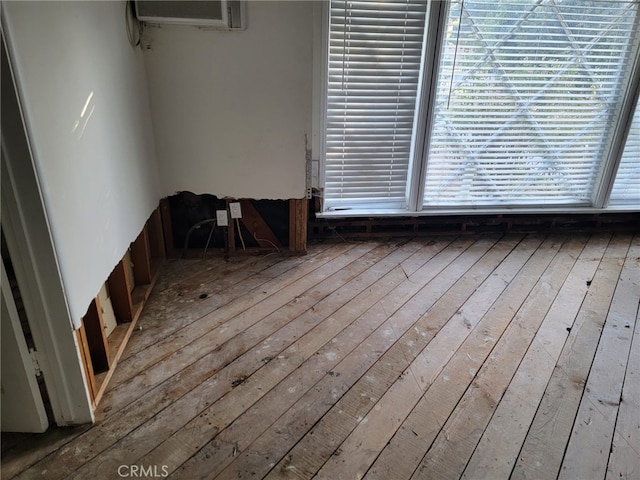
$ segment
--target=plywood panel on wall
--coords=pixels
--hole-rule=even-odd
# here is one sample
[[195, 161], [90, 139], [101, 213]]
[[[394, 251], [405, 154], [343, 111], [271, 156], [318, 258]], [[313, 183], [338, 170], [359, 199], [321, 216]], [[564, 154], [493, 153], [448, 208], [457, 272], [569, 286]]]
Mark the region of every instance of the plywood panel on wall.
[[99, 302], [102, 309], [102, 316], [104, 323], [105, 327], [105, 331], [107, 338], [113, 331], [117, 327], [117, 322], [111, 299], [110, 293], [107, 282], [102, 287], [98, 295]]

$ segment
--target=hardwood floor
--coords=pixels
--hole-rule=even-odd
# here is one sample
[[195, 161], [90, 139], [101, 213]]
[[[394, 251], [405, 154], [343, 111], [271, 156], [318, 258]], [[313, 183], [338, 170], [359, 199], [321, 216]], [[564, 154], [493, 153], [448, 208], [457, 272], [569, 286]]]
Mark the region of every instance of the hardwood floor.
[[284, 258], [277, 256], [168, 261], [100, 405], [95, 426], [52, 430], [46, 434], [3, 436], [2, 478], [105, 479], [140, 476], [179, 479], [295, 478], [344, 479], [640, 479], [640, 234], [526, 235], [445, 237], [311, 245], [308, 256]]

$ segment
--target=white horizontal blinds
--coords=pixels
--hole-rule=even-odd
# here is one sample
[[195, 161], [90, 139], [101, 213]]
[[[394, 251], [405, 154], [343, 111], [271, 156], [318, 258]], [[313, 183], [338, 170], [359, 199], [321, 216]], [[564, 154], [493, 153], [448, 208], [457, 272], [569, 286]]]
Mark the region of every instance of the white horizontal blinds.
[[328, 85], [326, 123], [325, 204], [327, 208], [375, 204], [380, 207], [402, 207], [406, 205], [406, 186], [424, 29], [426, 1], [364, 1], [331, 1], [330, 10]]
[[625, 85], [631, 56], [636, 54], [633, 38], [636, 34], [638, 2], [567, 0], [464, 0], [451, 3], [437, 88], [434, 125], [431, 133], [427, 164], [424, 201], [425, 206], [462, 206], [588, 204], [596, 178], [604, 161]]
[[627, 204], [640, 205], [640, 99], [639, 99], [627, 139], [610, 198], [610, 205]]

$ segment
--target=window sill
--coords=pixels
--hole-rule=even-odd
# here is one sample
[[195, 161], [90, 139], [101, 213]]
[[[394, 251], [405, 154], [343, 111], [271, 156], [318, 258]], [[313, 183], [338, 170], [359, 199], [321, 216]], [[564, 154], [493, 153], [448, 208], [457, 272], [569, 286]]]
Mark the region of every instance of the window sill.
[[598, 208], [586, 206], [536, 207], [531, 207], [467, 208], [430, 209], [418, 211], [411, 211], [404, 209], [354, 208], [319, 212], [314, 215], [319, 218], [382, 217], [411, 217], [457, 215], [489, 215], [512, 214], [587, 214], [640, 212], [640, 205], [612, 205], [606, 208]]

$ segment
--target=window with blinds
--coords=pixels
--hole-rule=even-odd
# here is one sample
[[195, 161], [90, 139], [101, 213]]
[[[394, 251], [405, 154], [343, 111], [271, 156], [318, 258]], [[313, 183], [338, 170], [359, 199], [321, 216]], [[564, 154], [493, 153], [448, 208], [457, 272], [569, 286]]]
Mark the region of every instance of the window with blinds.
[[616, 176], [615, 181], [610, 198], [610, 205], [623, 205], [627, 204], [640, 205], [640, 98], [635, 108], [635, 112], [632, 123]]
[[524, 1], [466, 0], [451, 3], [438, 84], [434, 124], [428, 153], [424, 205], [491, 205], [589, 204], [611, 142], [634, 57], [637, 53], [637, 2], [577, 0], [534, 0]]
[[329, 58], [326, 119], [325, 200], [327, 207], [370, 205], [401, 208], [406, 206], [406, 186], [409, 167], [417, 89], [420, 75], [426, 4], [422, 1], [395, 1], [385, 2], [364, 0], [360, 1], [330, 1]]
[[[640, 81], [640, 2], [633, 0], [454, 0], [448, 1], [380, 0], [331, 1], [329, 14], [324, 177], [324, 211], [351, 209], [374, 213], [402, 209], [409, 212], [457, 209], [597, 207], [604, 190], [614, 182], [612, 166], [624, 135], [619, 128]], [[611, 193], [609, 204], [637, 204], [640, 208], [640, 127], [637, 112]]]

